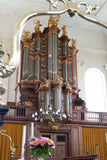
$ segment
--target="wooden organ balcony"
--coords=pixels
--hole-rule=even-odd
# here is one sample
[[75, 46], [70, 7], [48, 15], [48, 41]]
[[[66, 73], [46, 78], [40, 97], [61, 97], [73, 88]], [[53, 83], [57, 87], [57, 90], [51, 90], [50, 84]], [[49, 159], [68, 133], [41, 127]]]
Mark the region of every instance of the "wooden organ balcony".
[[[83, 153], [83, 145], [82, 134], [81, 130], [83, 130], [83, 128], [96, 128], [97, 130], [101, 128], [103, 128], [103, 130], [107, 131], [106, 127], [107, 125], [107, 113], [101, 112], [91, 112], [80, 110], [73, 110], [72, 113], [72, 121], [59, 127], [59, 129], [55, 131], [51, 127], [46, 125], [47, 124], [41, 124], [37, 122], [34, 122], [34, 120], [32, 118], [32, 112], [34, 112], [34, 108], [31, 106], [15, 106], [15, 104], [13, 103], [8, 103], [9, 110], [7, 115], [5, 116], [4, 121], [6, 124], [11, 123], [18, 124], [22, 124], [27, 126], [27, 137], [30, 137], [31, 129], [31, 122], [33, 122], [35, 127], [35, 136], [38, 136], [37, 134], [39, 131], [39, 137], [42, 134], [50, 135], [55, 134], [56, 136], [59, 135], [66, 135], [68, 136], [70, 141], [68, 145], [69, 156], [63, 156], [61, 157], [59, 156], [47, 158], [46, 160], [50, 159], [51, 160], [83, 160], [81, 159], [88, 160], [96, 160], [97, 154], [95, 150], [93, 153], [93, 154], [89, 152], [87, 156], [88, 149], [87, 151]], [[30, 160], [29, 155], [28, 153], [26, 156], [26, 160]], [[11, 158], [11, 160], [15, 160], [20, 158]], [[70, 146], [70, 143], [73, 143], [72, 146]], [[63, 151], [63, 147], [61, 150]], [[74, 142], [71, 141], [73, 140]], [[103, 142], [104, 144], [104, 139]]]
[[[75, 123], [85, 123], [89, 124], [87, 123], [91, 124], [89, 123], [93, 124], [95, 123], [96, 124], [102, 124], [106, 125], [107, 123], [107, 112], [95, 112], [80, 110], [73, 110], [72, 113], [72, 121], [70, 122]], [[8, 104], [9, 110], [6, 116], [5, 117], [5, 121], [9, 120], [20, 121], [23, 123], [25, 123], [27, 121], [33, 121], [32, 117], [32, 113], [35, 112], [34, 107], [30, 106], [26, 106], [22, 105], [20, 106], [16, 106], [11, 103], [10, 107]]]

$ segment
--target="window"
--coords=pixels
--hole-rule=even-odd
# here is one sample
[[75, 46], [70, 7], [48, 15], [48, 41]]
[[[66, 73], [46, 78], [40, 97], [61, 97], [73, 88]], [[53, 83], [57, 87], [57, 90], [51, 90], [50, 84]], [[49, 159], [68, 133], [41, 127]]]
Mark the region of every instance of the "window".
[[65, 136], [58, 135], [57, 138], [57, 142], [65, 142]]
[[87, 70], [85, 75], [85, 79], [86, 95], [86, 107], [87, 107], [89, 111], [101, 112], [105, 112], [106, 110], [106, 100], [105, 79], [103, 73], [99, 70], [95, 68], [91, 68]]

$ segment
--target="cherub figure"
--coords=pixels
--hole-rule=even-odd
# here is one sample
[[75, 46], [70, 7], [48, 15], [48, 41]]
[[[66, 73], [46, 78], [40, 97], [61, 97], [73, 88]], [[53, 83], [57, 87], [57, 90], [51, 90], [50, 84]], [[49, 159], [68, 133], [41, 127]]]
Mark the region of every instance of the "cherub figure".
[[63, 35], [67, 35], [66, 26], [65, 25], [61, 28], [63, 31]]
[[72, 47], [76, 48], [76, 40], [72, 39], [71, 43]]
[[36, 23], [36, 21], [33, 22], [36, 24], [35, 31], [36, 32], [40, 31], [40, 26], [42, 26], [42, 23], [41, 25], [39, 19]]
[[22, 40], [27, 39], [31, 39], [32, 37], [31, 33], [29, 32], [31, 31], [24, 31], [23, 35], [22, 36]]

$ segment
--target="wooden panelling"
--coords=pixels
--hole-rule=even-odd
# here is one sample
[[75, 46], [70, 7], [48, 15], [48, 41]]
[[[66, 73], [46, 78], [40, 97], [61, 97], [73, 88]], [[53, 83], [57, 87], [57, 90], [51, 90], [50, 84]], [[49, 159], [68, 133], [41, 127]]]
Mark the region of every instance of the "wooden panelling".
[[[1, 129], [7, 131], [3, 134], [6, 134], [11, 137], [12, 141], [12, 145], [14, 142], [14, 146], [17, 146], [16, 152], [15, 156], [16, 154], [16, 157], [22, 156], [21, 155], [22, 139], [23, 129], [23, 124], [12, 124], [8, 123], [10, 124], [4, 124], [3, 128], [2, 126]], [[0, 134], [0, 160], [9, 160], [10, 156], [11, 156], [10, 149], [10, 141], [8, 137], [6, 136], [4, 136]]]

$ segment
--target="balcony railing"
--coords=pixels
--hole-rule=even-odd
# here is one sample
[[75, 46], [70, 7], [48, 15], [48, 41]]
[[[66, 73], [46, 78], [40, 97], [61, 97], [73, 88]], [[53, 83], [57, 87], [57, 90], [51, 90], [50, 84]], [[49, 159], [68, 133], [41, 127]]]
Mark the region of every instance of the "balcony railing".
[[[77, 121], [86, 122], [102, 123], [107, 123], [107, 112], [93, 112], [87, 111], [77, 110], [73, 110], [72, 115], [72, 121], [76, 121], [79, 122]], [[33, 121], [32, 116], [32, 115], [35, 111], [35, 107], [25, 106], [10, 106], [9, 109], [8, 113], [5, 117], [6, 120], [9, 119], [7, 120], [12, 119], [10, 120], [14, 119], [15, 121], [15, 119], [21, 121]]]

